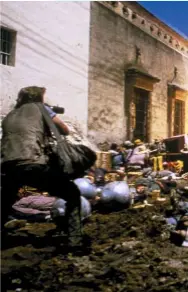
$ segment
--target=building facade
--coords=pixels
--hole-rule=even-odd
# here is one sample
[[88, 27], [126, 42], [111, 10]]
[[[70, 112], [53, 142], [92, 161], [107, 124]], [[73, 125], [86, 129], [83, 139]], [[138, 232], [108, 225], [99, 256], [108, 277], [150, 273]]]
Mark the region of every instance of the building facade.
[[136, 2], [91, 2], [90, 57], [89, 80], [89, 132], [100, 142], [107, 140], [120, 142], [124, 139], [129, 139], [140, 138], [146, 141], [150, 141], [154, 138], [162, 138], [188, 132], [188, 41], [160, 21]]
[[14, 105], [18, 91], [22, 87], [32, 85], [45, 86], [48, 90], [49, 98], [53, 104], [65, 107], [68, 116], [78, 120], [89, 137], [97, 143], [110, 142], [116, 141], [121, 142], [126, 139], [140, 138], [146, 141], [150, 141], [154, 138], [167, 137], [188, 132], [188, 41], [181, 36], [146, 10], [136, 2], [114, 2], [96, 1], [94, 2], [1, 2], [1, 37], [3, 45], [1, 51], [1, 89], [2, 106], [1, 114], [5, 115]]

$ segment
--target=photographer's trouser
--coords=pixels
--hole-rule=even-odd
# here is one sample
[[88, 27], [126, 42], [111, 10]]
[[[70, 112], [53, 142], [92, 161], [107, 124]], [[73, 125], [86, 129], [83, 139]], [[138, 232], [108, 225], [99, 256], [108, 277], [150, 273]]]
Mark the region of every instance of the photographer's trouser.
[[65, 219], [65, 229], [67, 226], [68, 241], [68, 245], [71, 246], [78, 246], [82, 245], [82, 240], [81, 211], [81, 201], [80, 192], [77, 187], [73, 182], [68, 183], [67, 195], [68, 193], [68, 198], [63, 197], [67, 202], [66, 208]]
[[17, 199], [16, 195], [20, 187], [24, 185], [34, 187], [42, 191], [46, 191], [50, 193], [50, 195], [58, 197], [63, 199], [67, 201], [66, 208], [66, 213], [64, 219], [62, 216], [62, 230], [66, 230], [68, 235], [68, 244], [71, 246], [77, 245], [81, 245], [82, 241], [82, 235], [81, 216], [80, 212], [81, 208], [81, 199], [80, 192], [76, 185], [66, 176], [55, 169], [51, 169], [48, 165], [39, 165], [35, 164], [29, 165], [15, 166], [11, 164], [8, 164], [2, 167], [2, 181], [1, 204], [2, 213], [1, 220], [1, 226], [3, 226], [11, 212], [12, 206]]

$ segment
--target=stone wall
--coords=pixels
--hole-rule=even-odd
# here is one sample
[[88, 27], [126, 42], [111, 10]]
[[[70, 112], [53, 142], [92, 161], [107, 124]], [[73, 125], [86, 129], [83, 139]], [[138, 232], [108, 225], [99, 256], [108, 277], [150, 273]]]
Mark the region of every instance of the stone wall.
[[88, 85], [89, 31], [90, 7], [90, 2], [45, 2], [1, 2], [2, 25], [17, 32], [15, 66], [10, 66], [0, 65], [1, 73], [1, 97], [2, 115], [6, 114], [14, 105], [18, 90], [22, 87], [32, 85], [45, 86], [48, 90], [49, 98], [53, 104], [63, 106], [66, 110], [66, 114], [71, 117], [79, 120], [83, 127], [85, 132], [87, 131]]
[[[139, 46], [141, 54], [141, 62], [146, 71], [150, 74], [160, 79], [160, 82], [154, 85], [154, 89], [151, 95], [151, 104], [152, 108], [151, 117], [151, 138], [168, 136], [168, 122], [167, 117], [168, 107], [167, 94], [168, 88], [167, 84], [173, 79], [174, 73], [174, 67], [178, 67], [178, 82], [181, 87], [188, 88], [188, 58], [186, 54], [186, 48], [182, 51], [172, 47], [169, 43], [167, 44], [153, 36], [151, 31], [142, 29], [132, 21], [128, 20], [114, 9], [119, 9], [108, 6], [108, 3], [92, 2], [91, 9], [90, 55], [89, 76], [89, 135], [95, 138], [98, 142], [102, 142], [106, 140], [110, 142], [115, 141], [120, 142], [126, 139], [127, 130], [126, 126], [127, 118], [125, 112], [125, 97], [126, 93], [125, 80], [125, 73], [129, 64], [135, 61], [135, 47]], [[186, 132], [188, 132], [188, 114], [186, 108]]]
[[141, 29], [150, 34], [155, 38], [156, 38], [167, 45], [180, 52], [188, 56], [188, 39], [183, 38], [183, 37], [170, 27], [152, 14], [136, 1], [122, 1], [124, 2], [117, 1], [115, 6], [113, 2], [105, 2], [105, 5], [110, 8], [111, 8], [117, 12], [120, 15], [137, 26]]

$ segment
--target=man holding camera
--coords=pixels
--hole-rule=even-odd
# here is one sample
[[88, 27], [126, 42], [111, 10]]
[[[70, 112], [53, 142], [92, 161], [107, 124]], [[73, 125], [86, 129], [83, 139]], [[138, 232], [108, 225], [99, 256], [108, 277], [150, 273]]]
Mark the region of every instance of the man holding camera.
[[[10, 213], [11, 208], [15, 201], [18, 189], [24, 185], [34, 187], [42, 191], [47, 191], [50, 195], [62, 198], [67, 201], [67, 205], [65, 217], [60, 224], [61, 230], [67, 233], [68, 237], [67, 247], [69, 251], [76, 251], [83, 247], [80, 208], [80, 192], [76, 185], [71, 180], [68, 176], [49, 164], [49, 158], [46, 152], [46, 143], [50, 134], [42, 115], [36, 103], [44, 103], [46, 91], [43, 87], [31, 86], [20, 90], [15, 108], [5, 117], [2, 123], [2, 129], [3, 133], [1, 154], [2, 158], [2, 220], [1, 222], [3, 227]], [[54, 123], [62, 135], [69, 135], [69, 130], [62, 120], [59, 119], [54, 111], [49, 106], [45, 105], [48, 112]]]

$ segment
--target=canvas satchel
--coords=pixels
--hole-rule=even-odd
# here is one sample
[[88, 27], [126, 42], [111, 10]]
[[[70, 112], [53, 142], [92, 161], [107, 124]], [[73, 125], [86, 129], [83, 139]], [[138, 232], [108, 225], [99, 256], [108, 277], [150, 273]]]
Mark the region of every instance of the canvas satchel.
[[54, 167], [60, 168], [63, 173], [69, 175], [73, 179], [77, 178], [82, 176], [86, 170], [93, 166], [96, 160], [96, 153], [85, 145], [78, 145], [72, 144], [66, 140], [66, 137], [60, 134], [56, 126], [53, 122], [48, 112], [42, 103], [36, 103], [42, 114], [46, 125], [50, 131], [53, 142], [51, 145], [52, 155], [50, 160]]

